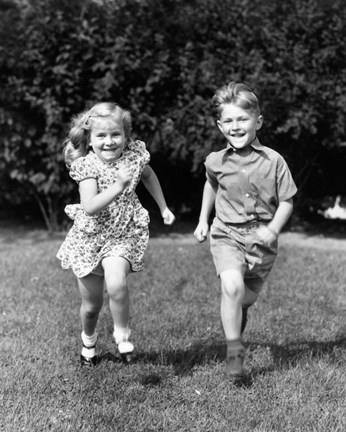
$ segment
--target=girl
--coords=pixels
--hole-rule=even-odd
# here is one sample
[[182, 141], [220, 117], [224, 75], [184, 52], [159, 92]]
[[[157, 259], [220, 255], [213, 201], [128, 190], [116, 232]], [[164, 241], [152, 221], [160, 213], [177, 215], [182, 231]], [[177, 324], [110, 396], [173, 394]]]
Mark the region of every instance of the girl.
[[143, 269], [143, 256], [148, 244], [149, 233], [148, 229], [149, 219], [148, 213], [141, 205], [135, 192], [137, 184], [141, 180], [158, 205], [165, 224], [171, 225], [176, 218], [168, 208], [157, 176], [148, 164], [150, 157], [143, 142], [131, 139], [131, 114], [114, 103], [100, 103], [75, 118], [64, 148], [64, 157], [72, 178], [78, 183], [81, 204], [66, 206], [65, 211], [74, 222], [57, 254], [63, 269], [72, 269], [78, 280], [78, 285], [82, 300], [80, 312], [83, 331], [81, 335], [83, 346], [81, 354], [81, 365], [93, 365], [97, 363], [96, 347], [97, 337], [96, 326], [99, 314], [103, 304], [103, 287], [105, 283], [109, 298], [110, 309], [114, 324], [113, 335], [120, 355], [125, 362], [130, 362], [133, 358], [134, 345], [128, 341], [131, 333], [129, 326], [129, 294], [127, 284], [127, 277], [130, 271], [135, 272]]

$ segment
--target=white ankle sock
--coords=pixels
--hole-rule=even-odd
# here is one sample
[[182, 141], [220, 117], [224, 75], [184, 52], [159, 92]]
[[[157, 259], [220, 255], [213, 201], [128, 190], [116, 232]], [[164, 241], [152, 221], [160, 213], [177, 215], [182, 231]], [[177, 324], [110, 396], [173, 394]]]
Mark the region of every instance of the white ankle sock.
[[95, 344], [96, 344], [98, 335], [96, 331], [95, 332], [92, 336], [85, 335], [84, 330], [81, 334], [81, 336], [83, 344], [81, 355], [85, 357], [90, 358], [94, 357], [96, 355]]
[[126, 342], [129, 340], [131, 333], [131, 329], [127, 328], [118, 328], [114, 327], [113, 337], [114, 337], [116, 344], [118, 344], [121, 342]]

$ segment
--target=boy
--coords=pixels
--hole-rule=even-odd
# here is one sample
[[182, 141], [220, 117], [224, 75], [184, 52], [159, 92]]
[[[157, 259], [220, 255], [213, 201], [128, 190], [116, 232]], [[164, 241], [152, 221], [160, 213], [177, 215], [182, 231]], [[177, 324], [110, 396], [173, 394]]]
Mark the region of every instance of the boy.
[[226, 149], [209, 154], [205, 163], [207, 180], [204, 189], [199, 222], [194, 234], [199, 242], [206, 241], [209, 217], [215, 203], [215, 216], [210, 233], [210, 247], [217, 273], [221, 281], [221, 318], [227, 344], [226, 371], [231, 380], [242, 376], [244, 352], [241, 335], [245, 328], [248, 308], [255, 302], [272, 267], [277, 254], [277, 237], [292, 213], [293, 207], [292, 197], [296, 194], [297, 189], [287, 165], [282, 156], [272, 149], [261, 145], [256, 135], [263, 122], [257, 98], [250, 88], [242, 83], [231, 82], [216, 91], [212, 101], [217, 125], [228, 142]]

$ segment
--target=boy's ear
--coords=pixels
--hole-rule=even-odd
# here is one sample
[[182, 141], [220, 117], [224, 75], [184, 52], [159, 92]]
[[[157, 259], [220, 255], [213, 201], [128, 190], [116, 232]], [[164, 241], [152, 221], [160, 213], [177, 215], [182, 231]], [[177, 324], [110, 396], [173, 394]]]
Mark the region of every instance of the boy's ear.
[[218, 121], [216, 122], [219, 129], [223, 134], [223, 131], [222, 124], [220, 120], [216, 120]]
[[261, 115], [259, 115], [257, 121], [256, 126], [256, 130], [262, 129], [261, 128], [263, 124], [263, 116]]

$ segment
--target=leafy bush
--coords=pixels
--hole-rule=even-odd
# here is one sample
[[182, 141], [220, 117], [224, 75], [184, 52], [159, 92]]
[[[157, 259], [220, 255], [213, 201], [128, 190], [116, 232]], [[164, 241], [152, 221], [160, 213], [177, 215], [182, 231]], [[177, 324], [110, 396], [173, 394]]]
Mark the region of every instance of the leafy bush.
[[316, 182], [322, 185], [317, 194], [329, 194], [336, 183], [339, 193], [346, 189], [346, 179], [334, 169], [330, 172], [328, 166], [337, 153], [338, 169], [346, 162], [343, 147], [345, 143], [346, 85], [345, 30], [346, 6], [342, 0], [297, 0], [264, 2], [257, 0], [226, 0], [222, 2], [211, 2], [207, 0], [146, 0], [88, 1], [19, 0], [11, 2], [2, 0], [0, 4], [1, 11], [0, 78], [4, 88], [1, 95], [0, 123], [2, 132], [0, 154], [2, 194], [0, 202], [15, 204], [31, 202], [33, 197], [38, 202], [48, 227], [55, 230], [61, 222], [63, 204], [75, 197], [76, 187], [69, 179], [61, 157], [61, 145], [72, 115], [100, 100], [114, 100], [130, 109], [133, 115], [136, 135], [145, 140], [152, 155], [152, 164], [159, 174], [168, 196], [172, 197], [175, 205], [187, 204], [193, 209], [198, 208], [204, 177], [203, 162], [207, 154], [223, 145], [222, 137], [213, 124], [209, 102], [216, 88], [231, 80], [245, 81], [251, 85], [262, 101], [265, 123], [260, 136], [262, 142], [280, 151], [287, 159], [300, 189], [301, 200], [316, 194]]

